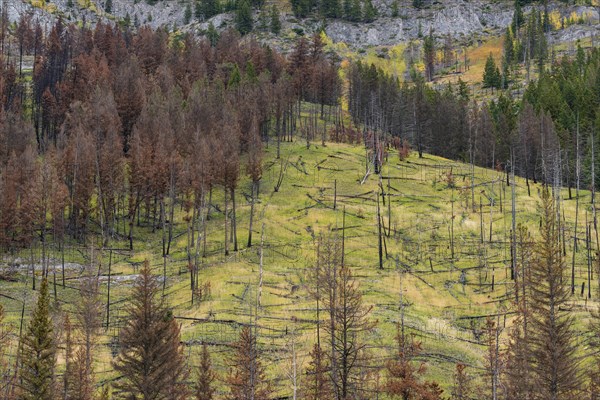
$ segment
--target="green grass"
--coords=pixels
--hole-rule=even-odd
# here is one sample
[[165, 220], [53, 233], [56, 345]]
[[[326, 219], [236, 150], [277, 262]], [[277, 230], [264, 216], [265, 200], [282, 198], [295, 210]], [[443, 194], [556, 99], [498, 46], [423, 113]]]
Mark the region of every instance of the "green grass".
[[[315, 263], [314, 236], [342, 226], [342, 209], [346, 210], [346, 261], [359, 281], [365, 302], [373, 307], [371, 318], [379, 322], [367, 339], [378, 366], [392, 353], [395, 324], [400, 320], [399, 301], [401, 290], [406, 302], [405, 323], [423, 342], [423, 360], [428, 363], [428, 377], [439, 380], [446, 389], [450, 387], [455, 362], [465, 362], [473, 374], [479, 374], [484, 352], [473, 332], [482, 326], [485, 318], [468, 318], [494, 314], [511, 303], [505, 291], [511, 287], [508, 270], [510, 253], [507, 244], [510, 227], [510, 191], [501, 172], [474, 167], [476, 208], [471, 205], [471, 168], [467, 165], [428, 155], [421, 159], [414, 154], [402, 162], [392, 151], [381, 175], [390, 177], [391, 219], [386, 204], [381, 210], [386, 229], [391, 222], [391, 234], [385, 237], [387, 252], [383, 270], [378, 269], [376, 197], [380, 181], [373, 173], [361, 184], [365, 175], [365, 151], [363, 147], [329, 143], [326, 147], [311, 145], [308, 151], [303, 140], [282, 144], [282, 157], [277, 161], [273, 142], [268, 145], [254, 227], [253, 248], [246, 248], [249, 206], [243, 194], [250, 194], [250, 181], [244, 176], [237, 191], [238, 238], [240, 250], [224, 257], [223, 213], [213, 208], [208, 226], [208, 256], [202, 260], [200, 279], [211, 284], [212, 296], [208, 301], [192, 305], [187, 272], [185, 211], [177, 207], [175, 238], [167, 264], [167, 297], [182, 325], [183, 340], [190, 345], [185, 349], [195, 363], [200, 341], [210, 342], [218, 373], [225, 374], [224, 356], [229, 351], [227, 345], [235, 339], [240, 326], [227, 322], [251, 323], [257, 317], [261, 347], [266, 350], [269, 377], [276, 379], [280, 394], [287, 394], [284, 372], [286, 332], [297, 330], [301, 360], [306, 364], [308, 351], [315, 338], [315, 306], [305, 287], [307, 269]], [[156, 273], [162, 275], [161, 230], [143, 226], [135, 229], [135, 251], [114, 250], [112, 271], [116, 278], [137, 273], [136, 264], [148, 258]], [[96, 369], [100, 380], [111, 379], [109, 341], [117, 334], [123, 303], [129, 295], [131, 282], [114, 280], [111, 289], [111, 327], [102, 333]], [[531, 197], [523, 180], [517, 179], [517, 219], [537, 235], [538, 185], [531, 184]], [[69, 269], [67, 273], [67, 287], [62, 289], [60, 271], [57, 275], [59, 304], [64, 311], [71, 311], [78, 298], [76, 281], [79, 271]], [[29, 280], [23, 276], [19, 282], [0, 282], [0, 293], [18, 299], [26, 298], [26, 311], [32, 307], [34, 297]], [[264, 223], [264, 282], [261, 306], [255, 316], [255, 304], [259, 265], [260, 230]], [[11, 324], [17, 329], [21, 308], [20, 301], [1, 298]], [[565, 200], [563, 204], [567, 226], [567, 238], [572, 236], [575, 200]], [[89, 263], [89, 251], [84, 246], [67, 251], [68, 261]], [[577, 253], [577, 286], [587, 277], [585, 250]], [[107, 272], [109, 252], [95, 249], [96, 267], [104, 276]], [[586, 315], [584, 300], [577, 296], [572, 299], [580, 318]], [[580, 221], [584, 221], [590, 193], [582, 192]], [[279, 192], [274, 192], [282, 162], [288, 164]], [[215, 188], [212, 201], [223, 210], [222, 188]], [[126, 242], [111, 242], [110, 248], [126, 249]], [[454, 259], [449, 239], [453, 223], [454, 229]], [[480, 225], [483, 221], [485, 242], [480, 243]], [[493, 220], [492, 239], [489, 243], [489, 221]], [[334, 181], [337, 185], [337, 202], [334, 210]], [[447, 185], [450, 170], [453, 176], [453, 185]], [[28, 252], [22, 252], [22, 262], [27, 263]], [[388, 180], [384, 178], [381, 183], [387, 193]], [[209, 322], [192, 321], [188, 318], [205, 319]], [[102, 294], [106, 294], [106, 283], [103, 279]], [[497, 285], [491, 290], [492, 274]], [[478, 211], [481, 194], [482, 214]], [[570, 255], [572, 240], [566, 247]]]

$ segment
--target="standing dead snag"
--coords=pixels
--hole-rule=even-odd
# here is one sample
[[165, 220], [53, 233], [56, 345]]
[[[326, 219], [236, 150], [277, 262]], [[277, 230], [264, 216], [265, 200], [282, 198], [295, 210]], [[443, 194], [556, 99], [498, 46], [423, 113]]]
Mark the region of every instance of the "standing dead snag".
[[95, 386], [93, 366], [94, 352], [101, 323], [101, 305], [99, 297], [99, 288], [98, 279], [91, 267], [87, 269], [87, 276], [82, 278], [80, 288], [81, 300], [77, 306], [76, 311], [77, 331], [76, 341], [79, 345], [75, 347], [71, 338], [70, 327], [68, 331], [66, 357], [67, 367], [65, 373], [65, 394], [67, 400], [94, 400]]
[[[247, 247], [252, 247], [252, 233], [255, 205], [255, 204], [259, 194], [259, 184], [262, 177], [262, 151], [263, 153], [262, 143], [260, 136], [257, 130], [253, 128], [250, 141], [249, 145], [248, 156], [247, 172], [252, 181], [251, 192], [251, 200], [250, 216]], [[257, 124], [253, 120], [253, 127]]]

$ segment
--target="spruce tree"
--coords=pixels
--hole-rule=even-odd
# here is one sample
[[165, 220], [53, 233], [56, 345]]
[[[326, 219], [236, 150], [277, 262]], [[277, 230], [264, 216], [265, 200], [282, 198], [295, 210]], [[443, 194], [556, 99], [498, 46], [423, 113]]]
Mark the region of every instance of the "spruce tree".
[[27, 400], [54, 400], [56, 395], [55, 382], [56, 347], [54, 342], [52, 321], [50, 313], [50, 299], [48, 291], [48, 281], [44, 279], [41, 285], [38, 300], [26, 332], [23, 336], [21, 343], [20, 368], [20, 383], [21, 393], [18, 399]]
[[203, 344], [202, 349], [200, 364], [197, 375], [195, 400], [212, 400], [215, 392], [214, 383], [216, 376], [212, 369], [212, 362], [206, 344]]
[[112, 12], [112, 0], [106, 0], [105, 4], [104, 9], [107, 14], [111, 14]]
[[236, 11], [235, 24], [236, 22], [236, 29], [243, 35], [245, 35], [253, 30], [253, 23], [252, 10], [250, 4], [247, 0], [242, 0], [239, 5]]
[[483, 77], [483, 88], [496, 88], [500, 87], [501, 79], [499, 70], [491, 53], [490, 53], [486, 61]]
[[179, 327], [172, 314], [160, 294], [160, 286], [156, 276], [152, 275], [148, 261], [146, 261], [134, 285], [132, 299], [127, 308], [125, 324], [121, 330], [119, 339], [120, 351], [113, 363], [114, 370], [123, 377], [115, 385], [118, 395], [125, 399], [185, 399], [188, 393], [185, 383], [188, 374], [180, 341]]
[[281, 26], [280, 15], [276, 5], [273, 5], [271, 9], [270, 18], [270, 31], [274, 34], [279, 34], [281, 30]]

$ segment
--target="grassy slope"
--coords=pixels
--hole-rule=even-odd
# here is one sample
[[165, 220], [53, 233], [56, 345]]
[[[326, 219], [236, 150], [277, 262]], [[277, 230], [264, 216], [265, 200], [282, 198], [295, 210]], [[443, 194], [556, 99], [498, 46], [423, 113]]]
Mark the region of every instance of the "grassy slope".
[[[264, 222], [264, 283], [261, 306], [258, 311], [260, 341], [268, 352], [270, 376], [279, 380], [284, 394], [286, 354], [282, 349], [289, 337], [286, 332], [298, 330], [302, 361], [306, 362], [307, 349], [315, 339], [315, 307], [303, 285], [307, 268], [313, 264], [315, 249], [313, 235], [342, 225], [342, 208], [346, 208], [346, 259], [360, 282], [366, 303], [373, 306], [371, 317], [379, 323], [368, 339], [379, 366], [390, 353], [396, 323], [400, 317], [398, 305], [401, 287], [407, 300], [406, 323], [423, 340], [429, 375], [450, 386], [455, 361], [467, 362], [477, 373], [482, 364], [482, 349], [472, 332], [483, 324], [483, 318], [469, 319], [463, 318], [496, 313], [500, 307], [509, 305], [504, 296], [508, 283], [509, 248], [504, 245], [510, 228], [510, 191], [497, 171], [475, 168], [477, 213], [469, 205], [470, 166], [431, 156], [418, 159], [414, 154], [406, 161], [399, 161], [396, 154], [391, 154], [382, 174], [391, 177], [391, 235], [385, 239], [388, 253], [384, 270], [378, 270], [375, 193], [378, 189], [378, 176], [370, 175], [363, 185], [365, 158], [364, 148], [338, 144], [307, 148], [300, 142], [282, 145], [282, 160], [275, 160], [273, 146], [268, 147], [255, 226], [254, 248], [246, 249], [249, 206], [241, 193], [249, 193], [250, 183], [244, 178], [238, 189], [238, 234], [241, 250], [227, 257], [223, 257], [223, 214], [213, 210], [209, 224], [208, 257], [203, 260], [201, 279], [211, 282], [212, 298], [199, 305], [191, 305], [186, 270], [186, 227], [180, 222], [174, 230], [178, 238], [168, 262], [167, 294], [177, 317], [213, 319], [203, 324], [182, 318], [184, 340], [194, 345], [204, 340], [212, 343], [220, 373], [226, 372], [222, 357], [227, 351], [226, 345], [234, 340], [238, 326], [223, 321], [252, 322], [258, 278], [258, 252], [261, 226]], [[160, 230], [153, 234], [148, 227], [137, 230], [135, 252], [118, 251], [113, 254], [113, 273], [128, 275], [137, 272], [132, 263], [148, 258], [158, 274], [162, 273], [161, 240]], [[103, 334], [97, 370], [103, 379], [110, 378], [109, 342], [116, 333], [122, 300], [127, 299], [130, 284], [126, 281], [112, 283], [112, 327]], [[535, 215], [539, 185], [532, 185], [532, 197], [528, 196], [524, 181], [517, 179], [517, 218], [536, 233], [538, 219]], [[19, 299], [25, 293], [28, 309], [32, 303], [32, 293], [24, 281], [17, 283], [0, 282], [0, 292]], [[58, 296], [64, 310], [72, 310], [78, 295], [73, 280], [68, 280], [67, 288], [58, 287]], [[16, 301], [0, 299], [8, 311], [9, 319], [16, 325], [21, 307]], [[273, 192], [282, 161], [288, 163], [280, 192]], [[578, 256], [578, 286], [586, 276], [583, 249]], [[95, 252], [102, 273], [107, 274], [108, 253]], [[574, 221], [574, 201], [564, 201], [566, 221]], [[455, 259], [450, 258], [449, 238], [453, 214]], [[485, 242], [481, 245], [479, 203], [481, 193]], [[213, 201], [222, 210], [221, 189], [214, 192]], [[452, 171], [456, 188], [449, 188], [446, 177]], [[337, 181], [337, 210], [333, 209], [334, 181]], [[67, 257], [83, 263], [82, 256], [72, 252]], [[190, 346], [187, 351], [195, 358], [199, 346]], [[382, 207], [383, 220], [388, 224], [387, 207]], [[67, 277], [76, 278], [78, 271], [68, 270]], [[493, 274], [497, 285], [492, 293], [490, 284]], [[590, 199], [584, 192], [582, 211]], [[490, 219], [493, 223], [492, 243], [489, 239]], [[125, 243], [114, 243], [113, 247], [125, 248]], [[179, 209], [177, 221], [181, 221], [184, 213]], [[478, 254], [487, 254], [486, 263]], [[500, 214], [500, 195], [504, 210]], [[495, 199], [493, 208], [487, 198]], [[387, 191], [387, 179], [382, 184]], [[103, 282], [102, 293], [107, 293]]]

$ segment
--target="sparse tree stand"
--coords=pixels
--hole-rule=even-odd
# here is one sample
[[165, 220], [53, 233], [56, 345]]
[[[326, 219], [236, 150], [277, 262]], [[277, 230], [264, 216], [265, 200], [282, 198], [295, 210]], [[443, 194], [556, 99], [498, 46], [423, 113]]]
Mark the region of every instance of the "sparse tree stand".
[[20, 389], [19, 400], [55, 400], [55, 377], [54, 373], [56, 360], [56, 347], [53, 334], [53, 325], [50, 314], [50, 300], [47, 279], [43, 279], [40, 288], [38, 300], [26, 333], [22, 338], [20, 346], [20, 353], [19, 383]]
[[113, 385], [121, 398], [130, 399], [132, 398], [146, 400], [163, 398], [172, 399], [186, 399], [188, 394], [187, 384], [185, 384], [188, 374], [180, 341], [180, 329], [171, 312], [160, 295], [159, 283], [156, 276], [152, 275], [148, 261], [146, 260], [134, 285], [132, 299], [128, 307], [124, 326], [121, 330], [119, 339], [120, 351], [113, 363], [114, 370], [123, 377]]

